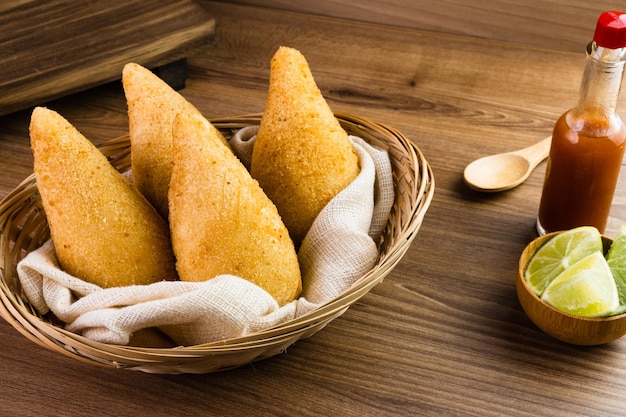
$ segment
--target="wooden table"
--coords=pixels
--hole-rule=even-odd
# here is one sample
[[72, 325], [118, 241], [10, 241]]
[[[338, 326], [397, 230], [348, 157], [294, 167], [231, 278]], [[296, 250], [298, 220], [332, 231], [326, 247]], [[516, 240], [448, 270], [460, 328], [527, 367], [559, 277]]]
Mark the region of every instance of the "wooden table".
[[[319, 85], [334, 110], [378, 120], [397, 128], [417, 144], [433, 168], [437, 186], [435, 198], [414, 243], [398, 266], [384, 281], [321, 332], [290, 347], [284, 354], [224, 373], [201, 375], [154, 375], [88, 366], [36, 346], [6, 323], [0, 321], [0, 415], [186, 416], [205, 415], [482, 415], [546, 416], [551, 415], [623, 415], [626, 396], [626, 339], [598, 347], [575, 347], [558, 342], [538, 330], [524, 314], [515, 295], [515, 278], [518, 256], [535, 234], [534, 225], [545, 167], [544, 163], [517, 189], [489, 196], [471, 191], [462, 182], [463, 167], [479, 156], [524, 147], [548, 135], [557, 117], [575, 102], [584, 60], [584, 42], [576, 52], [549, 38], [546, 45], [481, 33], [483, 27], [466, 24], [462, 34], [439, 15], [434, 32], [388, 21], [384, 24], [262, 7], [206, 2], [200, 3], [216, 18], [217, 40], [188, 54], [189, 76], [183, 94], [210, 118], [263, 111], [269, 71], [269, 60], [278, 45], [285, 44], [303, 51]], [[97, 144], [127, 133], [126, 103], [118, 81], [48, 103]], [[29, 110], [0, 117], [0, 198], [33, 171], [28, 136]], [[608, 235], [626, 221], [626, 186], [624, 177], [618, 186]], [[559, 21], [582, 28], [589, 39], [597, 16], [607, 3], [583, 16], [569, 14]], [[538, 25], [550, 20], [542, 9], [526, 11], [526, 18]], [[501, 4], [498, 15], [515, 21], [519, 15], [505, 12]], [[626, 103], [620, 99], [619, 109], [626, 112]], [[441, 1], [455, 11], [454, 2]]]

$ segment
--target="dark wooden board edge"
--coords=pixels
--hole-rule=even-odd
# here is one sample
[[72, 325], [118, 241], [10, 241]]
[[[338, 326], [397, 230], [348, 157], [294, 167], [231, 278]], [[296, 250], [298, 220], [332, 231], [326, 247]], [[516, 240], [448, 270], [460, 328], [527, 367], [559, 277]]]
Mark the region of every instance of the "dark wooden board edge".
[[[166, 33], [162, 36], [124, 50], [123, 53], [115, 49], [108, 53], [97, 54], [75, 65], [69, 62], [52, 71], [48, 71], [41, 76], [32, 75], [13, 82], [5, 83], [0, 90], [0, 116], [5, 115], [104, 84], [120, 79], [124, 65], [129, 62], [135, 62], [159, 73], [161, 68], [172, 68], [172, 64], [179, 68], [189, 50], [215, 40], [215, 21], [205, 10], [198, 6], [198, 13], [203, 17], [198, 19], [198, 24], [170, 33]], [[185, 79], [178, 74], [176, 79], [169, 80], [174, 88], [183, 88]]]

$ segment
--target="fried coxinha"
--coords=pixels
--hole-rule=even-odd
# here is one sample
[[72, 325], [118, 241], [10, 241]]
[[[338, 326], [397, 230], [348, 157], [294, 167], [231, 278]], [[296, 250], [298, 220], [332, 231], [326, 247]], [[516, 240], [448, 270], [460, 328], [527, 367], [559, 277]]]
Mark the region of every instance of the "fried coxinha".
[[39, 107], [32, 114], [30, 130], [36, 180], [60, 265], [68, 273], [104, 288], [109, 287], [148, 284], [163, 280], [205, 281], [221, 274], [230, 274], [246, 279], [267, 290], [281, 306], [298, 296], [302, 287], [298, 262], [294, 246], [276, 208], [238, 159], [224, 143], [222, 134], [200, 115], [180, 114], [173, 124], [174, 137], [169, 226], [140, 192], [121, 174], [116, 170], [96, 147], [65, 119], [54, 111]]
[[71, 124], [56, 112], [42, 107], [36, 107], [32, 113], [30, 127], [31, 146], [34, 158], [34, 170], [37, 184], [60, 266], [67, 272], [88, 282], [104, 287], [110, 287], [152, 283], [158, 281], [176, 279], [175, 262], [170, 242], [168, 226], [154, 208], [130, 182], [112, 166], [103, 154]]
[[223, 144], [220, 132], [203, 118], [196, 115], [182, 114], [175, 118], [173, 128], [173, 166], [169, 194], [169, 215], [173, 246], [177, 261], [177, 267], [180, 278], [185, 281], [201, 281], [223, 274], [231, 274], [252, 282], [269, 292], [281, 306], [298, 297], [302, 287], [299, 265], [294, 245], [284, 224], [275, 206], [230, 149]]
[[137, 189], [112, 167], [101, 153], [67, 121], [50, 109], [36, 108], [31, 121], [31, 136], [37, 181], [61, 266], [69, 272], [103, 287], [146, 283], [176, 278], [174, 251], [178, 258], [177, 268], [181, 279], [192, 281], [209, 279], [220, 274], [233, 274], [249, 280], [267, 290], [282, 305], [298, 296], [302, 287], [296, 249], [322, 208], [359, 174], [358, 158], [348, 138], [319, 90], [303, 55], [293, 48], [280, 47], [272, 59], [268, 95], [252, 157], [251, 173], [239, 162], [221, 133], [208, 122], [193, 105], [147, 69], [132, 63], [125, 66], [122, 76], [128, 107], [133, 175]]
[[[131, 145], [131, 160], [134, 183], [139, 190], [155, 207], [164, 219], [168, 219], [168, 202], [167, 197], [172, 167], [172, 124], [175, 117], [179, 113], [196, 115], [202, 117], [200, 111], [184, 97], [148, 69], [136, 63], [129, 63], [124, 66], [122, 73], [122, 81], [128, 107], [129, 133]], [[224, 144], [228, 143], [223, 139]]]
[[305, 57], [297, 50], [283, 46], [276, 51], [270, 63], [270, 80], [266, 104], [252, 154], [251, 172], [277, 207], [295, 242], [299, 245], [323, 207], [340, 191], [356, 178], [360, 170], [358, 158], [345, 130], [341, 126], [318, 88]]

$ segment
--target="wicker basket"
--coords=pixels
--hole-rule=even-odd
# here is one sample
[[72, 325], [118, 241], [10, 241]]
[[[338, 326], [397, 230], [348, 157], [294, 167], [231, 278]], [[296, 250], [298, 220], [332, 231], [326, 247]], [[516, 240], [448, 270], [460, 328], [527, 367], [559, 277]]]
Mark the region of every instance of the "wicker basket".
[[[311, 336], [348, 309], [350, 305], [363, 296], [383, 279], [399, 261], [415, 237], [433, 197], [434, 183], [431, 169], [420, 151], [398, 131], [375, 122], [352, 116], [337, 114], [342, 126], [351, 134], [361, 137], [373, 145], [387, 150], [392, 163], [396, 198], [387, 226], [379, 243], [379, 258], [374, 268], [334, 300], [298, 318], [260, 332], [245, 336], [201, 345], [171, 348], [149, 348], [115, 345], [96, 342], [63, 329], [51, 314], [42, 317], [28, 303], [22, 295], [15, 267], [26, 254], [42, 245], [50, 236], [33, 174], [27, 178], [0, 203], [0, 315], [25, 336], [44, 347], [82, 361], [107, 367], [123, 368], [155, 373], [208, 373], [236, 367], [281, 353], [297, 340]], [[130, 147], [128, 136], [113, 140], [100, 148], [116, 168], [122, 171], [130, 168]], [[242, 127], [259, 124], [261, 115], [250, 115], [210, 121], [228, 137]]]

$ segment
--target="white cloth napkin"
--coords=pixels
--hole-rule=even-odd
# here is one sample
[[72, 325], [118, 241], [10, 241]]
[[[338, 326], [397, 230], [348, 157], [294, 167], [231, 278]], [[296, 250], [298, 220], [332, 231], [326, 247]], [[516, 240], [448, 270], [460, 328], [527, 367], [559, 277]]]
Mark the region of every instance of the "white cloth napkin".
[[[351, 136], [351, 140], [360, 158], [361, 171], [357, 178], [323, 209], [303, 241], [298, 254], [303, 280], [303, 292], [299, 298], [281, 308], [266, 291], [244, 279], [230, 275], [222, 275], [204, 282], [166, 281], [144, 286], [134, 286], [103, 289], [67, 274], [59, 268], [52, 241], [27, 255], [18, 265], [17, 269], [24, 293], [33, 307], [43, 315], [50, 311], [66, 324], [66, 329], [96, 341], [123, 345], [128, 344], [133, 333], [146, 328], [159, 328], [177, 344], [185, 346], [201, 344], [249, 334], [291, 320], [334, 299], [373, 267], [378, 257], [376, 242], [385, 227], [394, 199], [391, 165], [386, 151], [372, 147], [360, 138]], [[246, 165], [246, 152], [237, 150], [253, 145], [255, 130], [249, 129], [231, 139], [231, 145]]]

